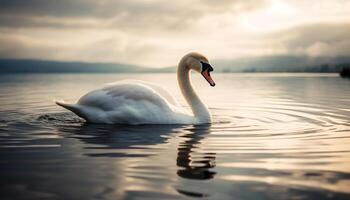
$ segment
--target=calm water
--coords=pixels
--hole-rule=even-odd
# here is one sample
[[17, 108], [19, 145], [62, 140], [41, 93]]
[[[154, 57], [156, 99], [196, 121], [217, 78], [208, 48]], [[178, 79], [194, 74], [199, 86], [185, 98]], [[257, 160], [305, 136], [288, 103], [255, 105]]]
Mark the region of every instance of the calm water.
[[118, 126], [86, 124], [79, 118], [54, 104], [53, 99], [63, 99], [73, 102], [85, 93], [106, 83], [128, 78], [140, 79], [163, 85], [184, 105], [186, 105], [178, 90], [174, 74], [92, 75], [0, 75], [0, 189], [1, 199], [182, 199], [350, 199], [350, 81], [331, 74], [235, 74], [231, 75], [213, 74], [217, 86], [213, 89], [199, 76], [194, 76], [194, 84], [203, 100], [207, 104], [213, 115], [214, 123], [209, 126], [169, 126], [160, 125], [138, 126]]

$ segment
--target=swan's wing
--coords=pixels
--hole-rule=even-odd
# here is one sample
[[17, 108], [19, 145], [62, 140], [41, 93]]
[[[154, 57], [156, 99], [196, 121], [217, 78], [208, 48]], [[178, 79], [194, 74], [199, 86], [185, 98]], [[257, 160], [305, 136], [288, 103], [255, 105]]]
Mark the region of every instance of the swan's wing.
[[[80, 98], [77, 104], [81, 105], [100, 109], [104, 111], [109, 111], [122, 110], [125, 108], [130, 108], [130, 109], [150, 112], [152, 108], [162, 112], [183, 112], [182, 108], [172, 104], [165, 98], [154, 89], [144, 84], [140, 83], [131, 83], [122, 81], [110, 84], [105, 87], [104, 88], [92, 91]], [[140, 114], [142, 112], [136, 111]]]
[[176, 99], [166, 90], [163, 87], [150, 83], [145, 82], [143, 83], [147, 85], [156, 91], [166, 99], [168, 99], [166, 100], [170, 102], [168, 103], [174, 104], [172, 105], [178, 106], [180, 105]]
[[178, 102], [167, 90], [160, 86], [155, 84], [144, 81], [138, 80], [127, 79], [129, 80], [125, 80], [113, 83], [107, 84], [110, 85], [114, 85], [122, 82], [125, 83], [133, 83], [142, 84], [147, 86], [151, 88], [158, 93], [170, 103], [177, 107], [181, 106], [180, 105]]
[[101, 89], [90, 92], [79, 99], [77, 105], [83, 108], [85, 114], [81, 116], [89, 121], [106, 121], [109, 123], [127, 123], [131, 124], [146, 123], [183, 123], [184, 117], [178, 118], [180, 116], [185, 116], [178, 107], [175, 106], [170, 103], [156, 91], [149, 86], [139, 83], [133, 83], [120, 82], [107, 86]]

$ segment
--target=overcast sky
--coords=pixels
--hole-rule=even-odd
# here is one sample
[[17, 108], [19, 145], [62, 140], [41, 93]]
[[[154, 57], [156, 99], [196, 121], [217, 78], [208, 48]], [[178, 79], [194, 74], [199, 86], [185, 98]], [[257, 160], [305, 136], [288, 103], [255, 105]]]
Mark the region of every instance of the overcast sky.
[[1, 0], [0, 7], [0, 58], [28, 58], [58, 60], [67, 60], [99, 62], [116, 62], [134, 64], [152, 67], [158, 67], [176, 65], [181, 56], [190, 51], [196, 51], [207, 55], [210, 60], [269, 55], [283, 55], [287, 54], [315, 56], [337, 56], [350, 54], [350, 0], [296, 0], [292, 1], [282, 0], [180, 0], [173, 1], [154, 0]]

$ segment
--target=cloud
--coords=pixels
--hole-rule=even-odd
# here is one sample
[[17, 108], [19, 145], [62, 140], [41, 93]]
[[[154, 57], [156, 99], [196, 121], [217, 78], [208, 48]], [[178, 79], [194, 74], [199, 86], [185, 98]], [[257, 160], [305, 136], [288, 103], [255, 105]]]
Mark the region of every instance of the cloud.
[[89, 0], [77, 0], [73, 1], [67, 0], [17, 0], [2, 0], [0, 10], [2, 14], [30, 16], [44, 16], [67, 17], [84, 17], [103, 18], [116, 16], [122, 12], [126, 12], [138, 15], [143, 15], [146, 13], [154, 13], [159, 15], [172, 14], [188, 15], [201, 14], [199, 15], [207, 14], [206, 11], [214, 12], [237, 11], [253, 9], [262, 5], [266, 1], [260, 0], [224, 0], [220, 1], [210, 0], [196, 0], [165, 2], [159, 0], [136, 0], [132, 1], [122, 0], [115, 1], [111, 0], [103, 0], [99, 1]]
[[348, 11], [350, 3], [340, 0], [331, 1], [317, 0], [308, 1], [244, 0], [179, 0], [175, 1], [147, 0], [98, 0], [2, 0], [0, 7], [0, 58], [29, 58], [90, 61], [119, 62], [157, 67], [175, 65], [182, 55], [190, 51], [198, 51], [208, 55], [209, 59], [228, 59], [240, 57], [283, 54], [297, 54], [313, 56], [324, 55], [328, 56], [349, 55], [349, 40], [346, 33], [350, 30], [350, 15]]
[[335, 56], [349, 55], [350, 49], [350, 40], [349, 35], [350, 27], [350, 23], [317, 23], [313, 24], [306, 24], [293, 27], [271, 34], [267, 37], [274, 41], [275, 44], [279, 44], [280, 48], [287, 54], [299, 54], [311, 56], [326, 56], [330, 57]]
[[67, 0], [5, 0], [1, 2], [0, 11], [0, 26], [5, 27], [43, 27], [60, 28], [64, 27], [89, 28], [95, 27], [99, 28], [132, 29], [144, 29], [150, 27], [154, 28], [173, 29], [182, 29], [193, 23], [202, 16], [228, 12], [229, 13], [236, 13], [259, 8], [264, 5], [265, 0], [225, 0], [221, 1], [207, 0], [198, 0], [176, 1], [165, 2], [158, 0], [138, 0], [134, 1], [120, 0], [116, 1], [110, 0], [93, 1], [91, 0], [77, 0], [73, 1]]
[[[216, 31], [220, 34], [216, 29], [221, 27], [215, 24], [221, 21], [228, 21], [232, 24], [232, 17], [244, 12], [248, 12], [266, 6], [266, 0], [225, 0], [221, 1], [209, 0], [193, 0], [164, 2], [160, 0], [137, 0], [133, 1], [121, 0], [116, 1], [110, 0], [95, 1], [91, 0], [77, 0], [73, 1], [67, 0], [3, 0], [0, 7], [0, 40], [4, 42], [0, 47], [0, 57], [59, 59], [66, 60], [107, 61], [123, 62], [146, 65], [168, 65], [177, 62], [179, 55], [191, 50], [201, 50], [206, 43], [198, 40], [205, 40], [205, 36]], [[221, 16], [229, 15], [229, 19], [221, 20]], [[159, 55], [167, 51], [168, 56]]]

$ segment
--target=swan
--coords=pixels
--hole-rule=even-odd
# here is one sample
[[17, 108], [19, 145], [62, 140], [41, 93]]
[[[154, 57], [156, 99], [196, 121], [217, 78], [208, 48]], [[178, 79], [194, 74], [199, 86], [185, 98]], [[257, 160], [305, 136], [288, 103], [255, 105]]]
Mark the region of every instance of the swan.
[[176, 100], [163, 88], [154, 84], [135, 80], [127, 80], [111, 83], [100, 89], [89, 92], [80, 98], [76, 104], [70, 104], [63, 101], [57, 101], [54, 103], [71, 111], [88, 122], [93, 123], [120, 124], [129, 124], [133, 125], [144, 124], [202, 124], [211, 123], [211, 115], [208, 109], [197, 95], [191, 85], [190, 72], [192, 70], [201, 73], [211, 86], [216, 86], [209, 73], [214, 70], [206, 57], [198, 53], [192, 52], [184, 56], [179, 62], [177, 70], [177, 80], [182, 94], [193, 112], [191, 113], [182, 108]]

